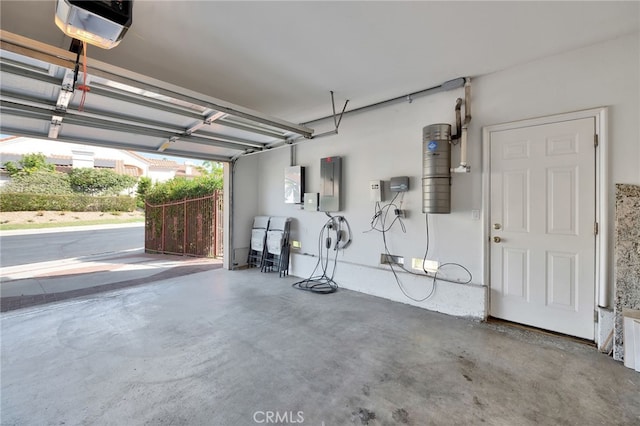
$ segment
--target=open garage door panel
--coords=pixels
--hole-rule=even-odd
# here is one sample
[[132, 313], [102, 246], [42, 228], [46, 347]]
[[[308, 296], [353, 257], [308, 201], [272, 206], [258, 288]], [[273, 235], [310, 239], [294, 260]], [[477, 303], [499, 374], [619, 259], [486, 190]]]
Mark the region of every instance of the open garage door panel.
[[[300, 137], [311, 138], [311, 129], [188, 90], [139, 75], [89, 58], [86, 79], [81, 66], [76, 74], [76, 54], [2, 31], [0, 55], [0, 124], [2, 133], [89, 144], [146, 152], [219, 161], [229, 161], [240, 155], [266, 149], [272, 144]], [[78, 85], [86, 85], [89, 89], [82, 104], [83, 92]]]

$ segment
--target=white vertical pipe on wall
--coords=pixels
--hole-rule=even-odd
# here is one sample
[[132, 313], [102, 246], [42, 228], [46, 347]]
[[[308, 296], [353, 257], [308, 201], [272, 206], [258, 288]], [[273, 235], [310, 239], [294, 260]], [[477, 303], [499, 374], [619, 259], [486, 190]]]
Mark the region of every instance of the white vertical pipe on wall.
[[464, 90], [465, 96], [465, 118], [462, 127], [460, 137], [460, 165], [450, 170], [455, 173], [466, 173], [471, 172], [467, 162], [467, 135], [469, 122], [471, 121], [471, 78], [465, 78]]
[[225, 162], [223, 165], [223, 251], [223, 268], [228, 270], [232, 269], [233, 247], [234, 247], [232, 235], [233, 229], [233, 204], [232, 200], [234, 195], [233, 190], [233, 173], [234, 163]]
[[608, 201], [610, 198], [609, 183], [608, 150], [608, 130], [607, 126], [608, 114], [608, 108], [602, 108], [596, 114], [596, 130], [599, 140], [599, 149], [597, 157], [597, 168], [596, 172], [599, 185], [598, 194], [599, 212], [599, 241], [598, 252], [599, 250], [598, 291], [598, 306], [604, 308], [608, 308], [610, 303], [610, 296], [613, 287], [610, 283], [612, 282], [610, 263], [612, 257], [610, 248], [612, 247], [609, 240], [609, 205]]

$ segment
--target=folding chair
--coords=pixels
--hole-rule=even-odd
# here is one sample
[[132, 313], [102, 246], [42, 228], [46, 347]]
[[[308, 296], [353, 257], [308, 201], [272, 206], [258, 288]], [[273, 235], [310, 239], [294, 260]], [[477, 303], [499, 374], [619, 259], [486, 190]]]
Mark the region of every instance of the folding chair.
[[265, 250], [264, 251], [267, 236], [267, 232], [270, 221], [270, 216], [256, 216], [254, 219], [251, 234], [250, 246], [247, 263], [249, 267], [262, 267]]
[[290, 248], [289, 240], [291, 217], [271, 217], [266, 239], [266, 247], [261, 270], [264, 272], [275, 270], [279, 272], [280, 277], [288, 275], [289, 258]]

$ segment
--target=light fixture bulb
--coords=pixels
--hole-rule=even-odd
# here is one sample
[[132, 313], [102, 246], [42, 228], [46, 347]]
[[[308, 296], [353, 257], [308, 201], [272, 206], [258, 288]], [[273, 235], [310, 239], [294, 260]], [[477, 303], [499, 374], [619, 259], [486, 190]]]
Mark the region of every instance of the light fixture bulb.
[[57, 0], [55, 19], [55, 24], [68, 36], [105, 49], [110, 49], [118, 45], [126, 33], [132, 22], [132, 0], [100, 1]]

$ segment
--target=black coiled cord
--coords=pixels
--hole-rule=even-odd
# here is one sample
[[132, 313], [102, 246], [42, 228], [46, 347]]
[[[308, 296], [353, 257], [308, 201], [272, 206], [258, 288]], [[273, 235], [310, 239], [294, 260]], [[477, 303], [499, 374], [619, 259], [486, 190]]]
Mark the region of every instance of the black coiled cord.
[[[352, 235], [350, 225], [344, 216], [332, 216], [327, 212], [329, 219], [323, 226], [319, 234], [318, 241], [318, 260], [309, 278], [297, 282], [291, 285], [295, 288], [320, 294], [329, 294], [337, 291], [338, 285], [334, 280], [337, 263], [338, 252], [346, 248], [351, 242]], [[335, 252], [333, 260], [333, 266], [328, 274], [331, 249]], [[319, 267], [323, 270], [321, 275], [315, 275]], [[335, 234], [335, 243], [331, 236], [332, 230]]]

